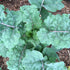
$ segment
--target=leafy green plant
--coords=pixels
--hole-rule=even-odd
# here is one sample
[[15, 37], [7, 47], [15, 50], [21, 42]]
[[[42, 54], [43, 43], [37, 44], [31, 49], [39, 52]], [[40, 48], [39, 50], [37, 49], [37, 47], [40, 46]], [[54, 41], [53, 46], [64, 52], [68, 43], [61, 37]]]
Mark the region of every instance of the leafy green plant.
[[[11, 70], [67, 70], [67, 68], [65, 66], [64, 62], [56, 62], [56, 58], [57, 59], [60, 61], [57, 54], [55, 53], [61, 49], [66, 48], [70, 48], [69, 43], [70, 39], [69, 35], [70, 37], [69, 31], [70, 33], [70, 23], [69, 14], [58, 15], [54, 15], [48, 12], [48, 10], [54, 12], [57, 10], [61, 10], [59, 9], [63, 8], [63, 4], [60, 2], [63, 0], [56, 1], [58, 0], [54, 0], [54, 4], [53, 6], [53, 1], [45, 0], [44, 4], [42, 1], [43, 0], [36, 0], [38, 1], [33, 0], [29, 0], [30, 3], [36, 5], [31, 5], [27, 6], [27, 5], [20, 7], [20, 10], [16, 11], [11, 11], [7, 9], [5, 9], [3, 5], [0, 5], [0, 9], [1, 9], [0, 13], [3, 13], [1, 14], [0, 15], [0, 55], [3, 57], [8, 57], [9, 59], [9, 61], [7, 61], [8, 69]], [[50, 45], [51, 44], [53, 45], [49, 48], [46, 46]], [[57, 5], [55, 8], [56, 3]], [[57, 6], [61, 5], [60, 6], [60, 7]]]

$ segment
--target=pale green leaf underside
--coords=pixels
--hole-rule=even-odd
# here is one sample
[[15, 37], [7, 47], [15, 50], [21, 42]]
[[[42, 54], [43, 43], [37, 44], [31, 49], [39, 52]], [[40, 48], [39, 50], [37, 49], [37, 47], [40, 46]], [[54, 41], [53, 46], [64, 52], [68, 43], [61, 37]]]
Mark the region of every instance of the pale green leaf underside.
[[[47, 10], [48, 10], [52, 12], [54, 12], [58, 10], [60, 10], [65, 6], [62, 4], [62, 0], [44, 0], [43, 7]], [[41, 5], [43, 0], [29, 0], [30, 4], [34, 4], [35, 5], [39, 8], [41, 8]]]

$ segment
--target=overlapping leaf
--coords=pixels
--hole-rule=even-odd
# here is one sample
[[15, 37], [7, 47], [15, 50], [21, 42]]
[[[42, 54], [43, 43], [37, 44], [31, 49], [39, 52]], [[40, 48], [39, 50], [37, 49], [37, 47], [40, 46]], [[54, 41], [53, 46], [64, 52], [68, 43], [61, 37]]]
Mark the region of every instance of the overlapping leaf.
[[65, 68], [65, 63], [63, 62], [58, 62], [54, 63], [50, 63], [50, 64], [45, 63], [46, 67], [47, 66], [46, 70], [67, 70], [66, 66]]
[[[8, 69], [11, 70], [24, 70], [24, 69], [21, 63], [22, 59], [21, 61], [21, 54], [23, 50], [23, 47], [19, 47], [19, 49], [17, 48], [12, 49], [7, 52], [6, 56], [9, 57], [9, 61], [7, 61]], [[14, 54], [15, 54], [15, 55], [14, 56]], [[22, 57], [23, 57], [23, 56], [22, 55]]]
[[8, 50], [4, 45], [2, 41], [0, 41], [0, 56], [5, 57], [6, 57], [6, 54]]
[[9, 49], [10, 49], [16, 46], [19, 42], [20, 36], [20, 34], [17, 30], [7, 29], [2, 33], [2, 38], [1, 39], [4, 44], [5, 47]]
[[42, 1], [43, 3], [42, 7], [43, 7], [47, 10], [52, 11], [50, 12], [55, 12], [56, 10], [60, 10], [65, 6], [62, 4], [62, 0], [51, 0], [53, 1], [49, 0], [36, 0], [38, 1], [34, 0], [29, 0], [30, 4], [34, 4], [35, 5], [39, 8], [41, 8]]
[[57, 58], [59, 60], [57, 53], [56, 55], [57, 49], [56, 48], [52, 46], [51, 48], [45, 47], [43, 50], [43, 54], [48, 56], [48, 60], [51, 62], [55, 62]]
[[1, 12], [0, 17], [0, 24], [2, 19], [3, 20], [5, 18], [4, 7], [3, 5], [0, 5], [0, 14]]
[[58, 15], [60, 14], [54, 15], [50, 14], [47, 18], [47, 19], [44, 20], [46, 27], [49, 31], [70, 31], [70, 27], [69, 29], [70, 25], [70, 21], [69, 16], [68, 14]]
[[23, 19], [22, 17], [23, 22], [27, 23], [25, 24], [25, 28], [23, 28], [27, 31], [29, 31], [35, 28], [38, 29], [41, 27], [41, 17], [38, 15], [40, 14], [39, 11], [38, 11], [36, 6], [34, 5], [30, 6], [26, 6], [20, 7], [20, 11], [24, 13], [22, 15]]
[[23, 66], [25, 69], [26, 70], [40, 70], [42, 66], [41, 60], [42, 62], [43, 59], [43, 55], [38, 51], [34, 51], [36, 50], [31, 51], [27, 50], [26, 53], [26, 55], [22, 62]]

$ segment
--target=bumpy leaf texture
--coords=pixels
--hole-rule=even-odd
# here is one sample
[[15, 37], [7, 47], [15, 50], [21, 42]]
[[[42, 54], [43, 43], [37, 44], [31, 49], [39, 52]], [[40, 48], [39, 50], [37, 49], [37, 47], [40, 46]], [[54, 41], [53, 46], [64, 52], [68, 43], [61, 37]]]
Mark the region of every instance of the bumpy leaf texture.
[[[23, 47], [21, 47], [17, 46], [20, 48], [14, 48], [8, 51], [7, 50], [6, 56], [9, 57], [9, 61], [7, 62], [8, 68], [10, 70], [24, 70], [24, 69], [21, 63], [22, 59], [21, 61], [21, 56], [23, 49]], [[22, 57], [23, 59], [23, 56]]]
[[40, 28], [40, 29], [37, 33], [37, 35], [39, 39], [42, 44], [46, 45], [49, 44], [47, 45], [53, 44], [51, 45], [56, 46], [54, 47], [58, 49], [63, 48], [70, 48], [70, 44], [69, 46], [70, 42], [69, 44], [70, 38], [70, 22], [69, 15], [65, 14], [61, 16], [59, 15], [51, 15], [47, 17], [47, 20], [46, 18], [44, 22], [45, 24], [45, 28]]
[[57, 62], [55, 63], [46, 64], [45, 62], [46, 67], [47, 66], [46, 70], [67, 70], [66, 66], [65, 68], [65, 63], [63, 62]]
[[[68, 47], [69, 49], [69, 45], [70, 37], [69, 39], [70, 34], [68, 33], [59, 33], [57, 34], [58, 36], [57, 38], [56, 34], [57, 33], [49, 32], [55, 30], [55, 26], [57, 30], [62, 30], [60, 29], [65, 30], [70, 30], [69, 26], [70, 26], [69, 16], [65, 15], [62, 16], [64, 17], [58, 16], [56, 14], [56, 17], [52, 15], [48, 16], [47, 19], [46, 18], [44, 22], [45, 28], [41, 28], [41, 22], [42, 24], [41, 17], [38, 15], [40, 14], [35, 5], [31, 5], [33, 6], [25, 6], [21, 7], [19, 11], [15, 12], [16, 11], [9, 11], [8, 9], [6, 10], [7, 14], [4, 13], [4, 9], [3, 5], [2, 7], [0, 7], [2, 10], [2, 15], [0, 15], [0, 17], [1, 21], [0, 22], [3, 22], [3, 23], [9, 25], [17, 27], [15, 28], [14, 29], [7, 26], [1, 25], [0, 23], [0, 55], [2, 55], [4, 57], [9, 57], [9, 61], [7, 62], [8, 68], [10, 70], [40, 70], [42, 67], [42, 62], [41, 62], [43, 59], [43, 54], [41, 52], [33, 50], [34, 51], [27, 50], [26, 53], [24, 52], [26, 54], [24, 58], [23, 56], [21, 60], [21, 53], [23, 50], [24, 46], [26, 42], [23, 40], [21, 40], [25, 38], [22, 38], [18, 29], [19, 29], [19, 25], [21, 25], [21, 23], [24, 24], [24, 29], [22, 29], [22, 32], [29, 32], [26, 34], [30, 34], [31, 30], [32, 32], [32, 37], [28, 38], [26, 35], [27, 38], [24, 40], [28, 40], [27, 41], [32, 43], [34, 47], [37, 44], [39, 46], [40, 41], [41, 43], [46, 45], [46, 44], [50, 45], [48, 44], [52, 44], [57, 48], [64, 48]], [[58, 20], [59, 28], [57, 29], [57, 19], [58, 19], [60, 18], [59, 22]], [[63, 24], [61, 25], [60, 23], [65, 23], [65, 27]], [[53, 24], [53, 26], [49, 26], [52, 24]], [[40, 2], [39, 6], [41, 4]], [[63, 41], [61, 40], [62, 38], [63, 40]], [[37, 0], [40, 1], [42, 0]], [[65, 22], [62, 21], [64, 20]], [[65, 20], [66, 18], [66, 22]], [[64, 26], [64, 28], [62, 27]], [[31, 47], [30, 45], [29, 47]], [[23, 62], [22, 60], [23, 58]], [[50, 21], [52, 22], [49, 22]], [[34, 30], [36, 31], [33, 31]]]
[[[6, 11], [7, 14], [6, 14], [3, 12], [4, 15], [6, 15], [6, 18], [0, 20], [4, 23], [4, 24], [12, 26], [15, 26], [17, 28], [11, 28], [7, 26], [3, 25], [0, 24], [1, 25], [0, 32], [1, 30], [0, 35], [0, 55], [2, 55], [4, 57], [9, 57], [9, 61], [7, 62], [8, 68], [10, 70], [24, 70], [24, 67], [21, 63], [22, 60], [20, 59], [21, 57], [21, 53], [23, 50], [23, 46], [24, 48], [25, 41], [21, 39], [21, 37], [20, 33], [18, 29], [19, 29], [19, 26], [22, 21], [23, 25], [24, 23], [28, 23], [24, 25], [24, 30], [21, 31], [25, 31], [23, 32], [28, 31], [29, 31], [36, 28], [39, 29], [41, 26], [41, 17], [39, 17], [39, 12], [37, 11], [37, 7], [33, 5], [31, 6], [25, 6], [21, 7], [19, 11], [15, 12], [16, 11], [9, 11], [7, 8]], [[35, 32], [33, 37], [36, 38], [35, 36], [36, 32]], [[30, 25], [32, 26], [27, 26]], [[32, 40], [31, 41], [33, 44]], [[40, 64], [41, 66], [41, 63]]]
[[20, 33], [18, 31], [10, 29], [6, 29], [2, 34], [2, 38], [1, 39], [4, 44], [5, 47], [9, 49], [10, 49], [16, 46], [19, 42], [20, 37]]
[[26, 54], [22, 62], [22, 64], [25, 69], [26, 70], [40, 70], [42, 67], [42, 62], [41, 61], [43, 60], [43, 56], [42, 53], [38, 52], [40, 51], [33, 50], [33, 51], [28, 50], [27, 49]]

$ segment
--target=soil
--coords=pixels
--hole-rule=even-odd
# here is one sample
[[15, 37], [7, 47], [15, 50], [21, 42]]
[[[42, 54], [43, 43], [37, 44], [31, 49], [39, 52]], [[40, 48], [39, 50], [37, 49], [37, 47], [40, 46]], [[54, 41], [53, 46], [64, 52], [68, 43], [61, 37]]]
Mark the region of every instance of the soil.
[[0, 57], [0, 66], [2, 69], [3, 70], [9, 70], [7, 69], [7, 65], [6, 62], [10, 59], [6, 58], [3, 58], [1, 55]]
[[52, 13], [56, 15], [57, 14], [65, 14], [63, 13], [68, 14], [70, 14], [70, 0], [63, 0], [62, 3], [64, 4], [64, 8], [61, 10], [57, 10], [59, 11]]
[[7, 8], [9, 8], [9, 10], [15, 10], [15, 11], [19, 10], [20, 6], [25, 5], [29, 5], [28, 0], [2, 0], [0, 3], [1, 4], [2, 4]]
[[[7, 8], [9, 8], [9, 10], [15, 10], [15, 11], [19, 10], [20, 6], [25, 5], [30, 5], [28, 1], [29, 0], [1, 0], [0, 3], [1, 4], [2, 4]], [[59, 55], [60, 60], [65, 62], [66, 66], [70, 66], [70, 49], [64, 49], [56, 53]], [[70, 14], [70, 0], [65, 0], [61, 1], [64, 3], [64, 8], [62, 10], [58, 10], [58, 11], [53, 13], [54, 15], [59, 14], [65, 14], [63, 13], [68, 14]], [[1, 55], [0, 58], [0, 66], [2, 69], [3, 70], [9, 70], [7, 68], [6, 61], [8, 61], [8, 58], [3, 58]]]
[[68, 49], [67, 50], [66, 48], [58, 52], [57, 53], [60, 59], [60, 60], [65, 62], [66, 66], [70, 66], [70, 48]]
[[[7, 8], [9, 8], [9, 10], [16, 10], [14, 11], [19, 10], [20, 6], [25, 5], [30, 5], [28, 1], [29, 0], [2, 0], [1, 2], [0, 0], [0, 4], [2, 4]], [[61, 1], [63, 2], [65, 6], [64, 7], [62, 10], [57, 10], [59, 11], [52, 13], [55, 14], [63, 14], [64, 13], [69, 14], [70, 12], [70, 0], [65, 0]]]

